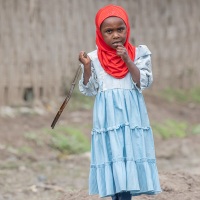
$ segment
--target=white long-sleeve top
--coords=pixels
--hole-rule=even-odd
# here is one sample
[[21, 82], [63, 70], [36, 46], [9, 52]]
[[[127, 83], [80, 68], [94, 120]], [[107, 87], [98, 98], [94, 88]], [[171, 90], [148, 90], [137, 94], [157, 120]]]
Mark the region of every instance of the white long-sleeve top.
[[79, 82], [79, 89], [84, 95], [89, 96], [93, 96], [97, 94], [99, 92], [104, 91], [110, 89], [117, 88], [132, 89], [136, 89], [140, 92], [151, 85], [153, 81], [152, 69], [151, 58], [151, 53], [147, 46], [143, 45], [139, 45], [136, 49], [136, 55], [134, 61], [133, 61], [140, 71], [140, 88], [138, 88], [132, 79], [131, 75], [129, 72], [124, 78], [118, 79], [114, 77], [113, 77], [105, 72], [99, 61], [97, 54], [97, 50], [93, 51], [89, 53], [88, 54], [91, 60], [91, 76], [88, 83], [85, 86], [83, 83], [84, 68], [82, 64], [82, 74], [81, 79]]

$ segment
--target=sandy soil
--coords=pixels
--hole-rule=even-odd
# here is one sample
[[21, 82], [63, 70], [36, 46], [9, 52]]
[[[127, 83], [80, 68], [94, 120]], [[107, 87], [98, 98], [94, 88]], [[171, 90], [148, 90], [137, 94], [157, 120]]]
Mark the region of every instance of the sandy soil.
[[[41, 130], [50, 126], [56, 110], [43, 115], [29, 114], [21, 114], [14, 117], [0, 117], [0, 200], [26, 200], [24, 199], [34, 200], [38, 199], [43, 200], [77, 200], [96, 200], [100, 198], [97, 196], [88, 196], [87, 191], [87, 186], [90, 154], [86, 153], [79, 155], [64, 155], [52, 149], [46, 144], [41, 144], [35, 140], [34, 142], [26, 137], [26, 133], [34, 132], [39, 138], [44, 137]], [[174, 139], [164, 140], [155, 136], [155, 142], [158, 167], [160, 175], [160, 179], [163, 192], [156, 196], [145, 196], [135, 197], [132, 199], [150, 199], [156, 199], [163, 200], [167, 199], [174, 200], [200, 200], [200, 135], [192, 135], [183, 139], [178, 138]], [[200, 117], [200, 106], [192, 103], [186, 104], [163, 102], [160, 98], [150, 95], [146, 95], [146, 102], [151, 121], [161, 122], [167, 119], [183, 120], [193, 124], [199, 123]], [[89, 139], [92, 115], [91, 111], [83, 109], [69, 112], [65, 110], [58, 124], [66, 123], [72, 126], [79, 126]], [[30, 153], [29, 148], [33, 149]]]

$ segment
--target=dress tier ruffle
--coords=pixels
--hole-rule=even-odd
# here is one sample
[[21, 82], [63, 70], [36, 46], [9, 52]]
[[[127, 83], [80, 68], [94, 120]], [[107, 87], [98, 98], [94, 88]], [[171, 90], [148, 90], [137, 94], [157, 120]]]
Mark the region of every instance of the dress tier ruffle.
[[161, 191], [156, 163], [153, 137], [152, 130], [150, 126], [146, 108], [142, 94], [137, 91], [139, 90], [119, 89], [113, 89], [100, 92], [96, 95], [93, 114], [93, 126], [91, 142], [91, 163], [89, 181], [89, 194], [99, 194], [100, 197], [106, 197], [124, 191], [130, 191], [132, 195], [149, 194], [155, 194]]

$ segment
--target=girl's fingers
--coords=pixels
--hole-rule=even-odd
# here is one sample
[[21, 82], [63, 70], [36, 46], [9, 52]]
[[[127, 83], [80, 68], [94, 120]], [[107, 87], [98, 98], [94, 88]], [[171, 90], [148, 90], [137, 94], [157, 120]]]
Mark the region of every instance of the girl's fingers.
[[119, 56], [123, 55], [126, 55], [127, 53], [127, 51], [123, 49], [121, 50], [117, 50], [117, 55], [121, 55]]
[[116, 51], [117, 55], [121, 57], [122, 60], [126, 60], [128, 58], [128, 54], [126, 48], [122, 45], [120, 46], [116, 49]]
[[79, 58], [83, 58], [84, 51], [81, 51], [79, 55]]
[[116, 52], [127, 52], [126, 48], [122, 45], [119, 45], [116, 50], [118, 51]]
[[79, 53], [79, 61], [81, 61], [85, 59], [87, 59], [87, 56], [86, 52], [82, 51]]
[[91, 61], [89, 57], [85, 51], [81, 51], [79, 54], [79, 60], [83, 65], [84, 63], [84, 65], [89, 63]]
[[83, 52], [83, 57], [86, 58], [87, 58], [87, 53], [85, 52]]

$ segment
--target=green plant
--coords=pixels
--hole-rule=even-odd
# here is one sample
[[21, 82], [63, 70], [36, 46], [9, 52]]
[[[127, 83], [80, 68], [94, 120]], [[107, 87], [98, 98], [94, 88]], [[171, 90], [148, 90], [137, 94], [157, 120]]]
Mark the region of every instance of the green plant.
[[22, 146], [18, 148], [19, 153], [24, 154], [29, 154], [33, 152], [33, 149], [31, 147], [27, 146]]
[[188, 125], [186, 122], [180, 122], [173, 120], [166, 120], [165, 122], [161, 123], [152, 123], [152, 128], [155, 134], [159, 135], [164, 139], [166, 139], [174, 137], [181, 137], [181, 138], [186, 136], [187, 135]]
[[191, 102], [200, 103], [200, 88], [195, 88], [188, 90], [175, 89], [171, 88], [167, 88], [162, 91], [161, 90], [160, 96], [161, 96], [167, 100], [171, 102], [175, 101], [186, 102]]
[[44, 142], [43, 142], [41, 137], [38, 137], [38, 134], [30, 132], [26, 133], [25, 132], [24, 137], [28, 140], [33, 141], [36, 145], [41, 146], [45, 145], [44, 144]]
[[198, 103], [200, 103], [200, 88], [195, 88], [191, 90], [190, 94], [193, 100], [194, 101]]
[[50, 139], [50, 146], [53, 148], [58, 150], [63, 153], [73, 154], [80, 153], [88, 151], [90, 147], [89, 142], [85, 135], [83, 135], [81, 131], [79, 129], [70, 127], [62, 126], [58, 126], [56, 129], [52, 130], [47, 130], [47, 133], [50, 134], [51, 138]]
[[194, 126], [192, 130], [192, 133], [195, 134], [200, 134], [200, 124], [199, 124], [195, 126]]

